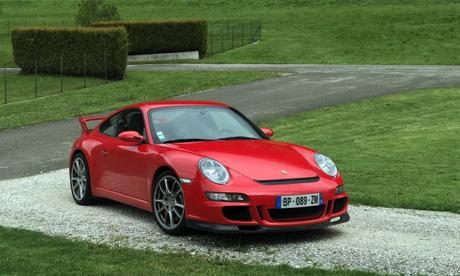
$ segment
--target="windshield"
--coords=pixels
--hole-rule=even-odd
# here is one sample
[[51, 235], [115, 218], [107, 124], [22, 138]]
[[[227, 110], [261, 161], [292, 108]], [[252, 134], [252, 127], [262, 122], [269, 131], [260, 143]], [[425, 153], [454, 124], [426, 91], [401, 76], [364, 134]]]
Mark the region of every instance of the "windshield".
[[217, 140], [257, 139], [263, 139], [260, 133], [249, 121], [233, 110], [225, 107], [205, 106], [193, 106], [191, 107], [173, 107], [152, 109], [149, 113], [149, 118], [151, 123], [152, 135], [158, 141], [163, 143], [184, 142], [196, 141]]

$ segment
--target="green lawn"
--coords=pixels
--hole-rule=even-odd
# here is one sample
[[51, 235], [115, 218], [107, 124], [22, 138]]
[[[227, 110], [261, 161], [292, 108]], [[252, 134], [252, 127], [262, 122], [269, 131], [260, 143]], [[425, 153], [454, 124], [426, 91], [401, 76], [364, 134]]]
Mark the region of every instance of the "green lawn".
[[[234, 20], [261, 19], [263, 23], [262, 42], [257, 44], [226, 52], [203, 61], [208, 62], [245, 63], [335, 63], [374, 64], [460, 64], [460, 2], [456, 0], [448, 1], [426, 0], [258, 0], [251, 1], [235, 0], [179, 0], [175, 1], [163, 0], [135, 0], [131, 1], [113, 0], [118, 6], [124, 20], [144, 19], [204, 18], [211, 20]], [[8, 30], [16, 26], [33, 25], [73, 25], [78, 0], [22, 0], [18, 1], [2, 1], [3, 13], [0, 17], [0, 64], [13, 65]]]
[[346, 188], [350, 193], [352, 203], [376, 206], [422, 209], [460, 213], [460, 198], [456, 192], [460, 185], [459, 161], [460, 153], [460, 88], [424, 90], [391, 95], [355, 103], [322, 109], [266, 123], [275, 130], [275, 139], [306, 145], [325, 153], [335, 160], [343, 176]]
[[198, 257], [183, 253], [173, 254], [174, 253], [161, 254], [150, 251], [146, 251], [104, 246], [81, 242], [71, 241], [61, 238], [53, 238], [34, 232], [0, 227], [0, 274], [5, 275], [25, 274], [30, 275], [44, 274], [49, 275], [60, 275], [64, 274], [83, 275], [91, 274], [98, 275], [219, 275], [376, 275], [374, 274], [355, 271], [337, 270], [325, 270], [313, 268], [296, 269], [285, 265], [279, 266], [246, 265], [239, 262], [215, 259], [207, 257]]
[[[15, 127], [48, 121], [63, 119], [69, 117], [96, 113], [115, 109], [128, 104], [141, 101], [167, 99], [181, 94], [190, 93], [223, 86], [247, 82], [274, 76], [278, 74], [267, 72], [129, 72], [127, 78], [122, 81], [99, 85], [84, 89], [76, 90], [54, 95], [47, 96], [36, 99], [6, 104], [0, 104], [0, 129]], [[23, 83], [24, 91], [28, 87], [33, 85], [33, 81], [28, 80], [29, 76], [18, 76], [19, 79], [25, 78]]]

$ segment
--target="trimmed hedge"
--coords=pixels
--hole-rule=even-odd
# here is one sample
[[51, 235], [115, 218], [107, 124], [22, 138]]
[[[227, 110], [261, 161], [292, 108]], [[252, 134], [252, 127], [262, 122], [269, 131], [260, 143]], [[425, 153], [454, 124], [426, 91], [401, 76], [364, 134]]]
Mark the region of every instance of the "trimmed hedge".
[[61, 72], [61, 55], [63, 74], [81, 76], [85, 75], [85, 66], [87, 76], [105, 77], [106, 73], [108, 79], [123, 79], [125, 75], [127, 60], [127, 34], [125, 29], [121, 27], [113, 27], [111, 28], [21, 28], [12, 30], [12, 39], [13, 53], [15, 62], [24, 72], [31, 73], [35, 71], [35, 63], [37, 63], [37, 71], [40, 73], [49, 73], [56, 74]]
[[190, 20], [188, 21], [146, 21], [124, 22], [100, 22], [91, 24], [92, 27], [106, 27], [121, 26], [125, 27], [128, 33], [129, 47], [129, 54], [145, 54], [188, 51], [199, 51], [200, 57], [205, 55], [207, 48], [207, 20]]

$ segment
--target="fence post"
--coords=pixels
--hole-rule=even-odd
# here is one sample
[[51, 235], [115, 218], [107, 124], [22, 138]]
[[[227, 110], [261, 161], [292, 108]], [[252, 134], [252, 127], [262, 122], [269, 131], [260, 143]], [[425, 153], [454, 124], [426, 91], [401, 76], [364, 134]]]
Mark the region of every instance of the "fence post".
[[85, 89], [87, 85], [86, 81], [87, 69], [86, 52], [85, 51], [84, 56], [84, 87]]
[[230, 34], [230, 23], [228, 19], [227, 22], [227, 28], [226, 29], [227, 37], [228, 39], [228, 35]]
[[4, 84], [4, 103], [7, 104], [7, 82], [6, 78], [7, 76], [6, 72], [6, 68], [3, 68], [4, 82], [3, 80]]
[[107, 54], [105, 50], [104, 52], [104, 72], [105, 82], [107, 85]]
[[36, 59], [35, 62], [35, 78], [34, 76], [35, 84], [35, 98], [38, 98], [38, 93], [37, 78], [37, 70], [38, 64], [36, 63], [38, 63]]
[[221, 23], [221, 52], [224, 52], [224, 25], [225, 24]]
[[234, 26], [232, 23], [231, 30], [231, 49], [234, 49]]
[[211, 23], [209, 24], [210, 28], [210, 54], [212, 57], [213, 53], [213, 31]]
[[10, 32], [10, 22], [11, 21], [7, 20], [7, 29], [8, 35]]
[[241, 26], [241, 46], [244, 46], [244, 23], [242, 23]]
[[250, 33], [249, 42], [252, 43], [253, 41], [253, 21], [250, 21]]
[[263, 40], [262, 39], [262, 22], [259, 18], [259, 41]]
[[61, 53], [60, 60], [60, 91], [62, 94], [63, 90], [63, 56]]

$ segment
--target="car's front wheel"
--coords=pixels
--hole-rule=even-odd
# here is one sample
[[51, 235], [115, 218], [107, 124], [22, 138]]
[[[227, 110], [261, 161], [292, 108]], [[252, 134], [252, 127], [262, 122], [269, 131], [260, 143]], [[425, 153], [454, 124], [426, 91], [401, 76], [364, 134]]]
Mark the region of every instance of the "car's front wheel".
[[166, 233], [170, 235], [182, 235], [186, 233], [185, 218], [185, 207], [184, 192], [178, 178], [170, 171], [165, 171], [156, 178], [153, 195], [153, 209], [158, 226]]
[[90, 178], [89, 171], [89, 167], [85, 157], [82, 153], [78, 152], [74, 156], [72, 160], [72, 166], [70, 170], [70, 186], [73, 198], [77, 204], [82, 205], [89, 205], [94, 203], [95, 201], [92, 195]]

